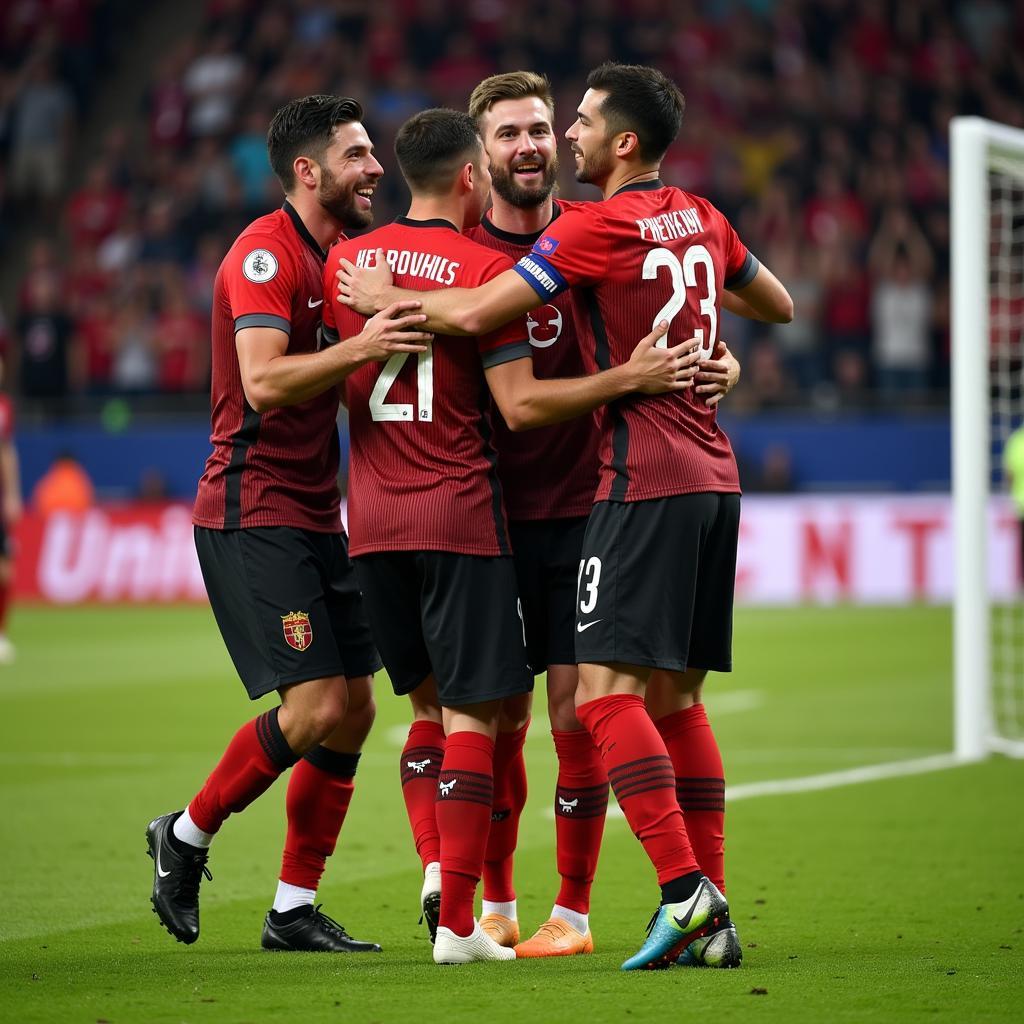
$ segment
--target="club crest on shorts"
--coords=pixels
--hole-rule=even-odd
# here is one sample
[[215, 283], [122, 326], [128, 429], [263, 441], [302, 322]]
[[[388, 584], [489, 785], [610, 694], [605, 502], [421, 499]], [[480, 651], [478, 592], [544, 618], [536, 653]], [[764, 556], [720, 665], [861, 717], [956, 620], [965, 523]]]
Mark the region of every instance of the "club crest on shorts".
[[291, 612], [287, 615], [282, 616], [282, 624], [285, 640], [294, 650], [303, 651], [309, 647], [313, 639], [311, 625], [308, 613], [304, 612]]

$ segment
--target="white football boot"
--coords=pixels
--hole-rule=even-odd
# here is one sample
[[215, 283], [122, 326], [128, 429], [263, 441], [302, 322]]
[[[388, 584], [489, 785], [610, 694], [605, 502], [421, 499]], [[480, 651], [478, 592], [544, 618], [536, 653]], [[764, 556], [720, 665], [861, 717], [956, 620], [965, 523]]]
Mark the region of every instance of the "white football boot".
[[480, 961], [514, 960], [516, 956], [514, 949], [498, 945], [480, 926], [478, 921], [474, 918], [474, 930], [468, 937], [460, 937], [444, 926], [438, 927], [433, 950], [433, 961], [438, 964], [461, 964]]

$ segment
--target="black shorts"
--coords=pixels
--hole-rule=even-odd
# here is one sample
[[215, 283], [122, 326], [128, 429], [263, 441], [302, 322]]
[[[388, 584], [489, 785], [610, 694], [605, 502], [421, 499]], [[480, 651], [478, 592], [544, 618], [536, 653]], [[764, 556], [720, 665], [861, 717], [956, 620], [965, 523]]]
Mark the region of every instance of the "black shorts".
[[194, 527], [197, 552], [211, 606], [232, 660], [251, 700], [294, 683], [337, 676], [353, 678], [371, 674], [382, 666], [373, 642], [344, 535], [322, 533], [291, 527], [276, 527], [217, 530]]
[[441, 705], [451, 707], [494, 700], [530, 691], [534, 682], [527, 661], [523, 626], [519, 610], [514, 566], [511, 557], [483, 557], [437, 551], [379, 552], [358, 556], [354, 561], [375, 638], [396, 694], [409, 694], [433, 672]]
[[510, 522], [509, 526], [526, 634], [529, 661], [534, 674], [541, 674], [550, 665], [575, 664], [575, 608], [579, 563], [587, 521], [587, 516], [573, 518]]
[[588, 523], [581, 560], [576, 612], [576, 655], [578, 663], [617, 663], [679, 671], [688, 667], [723, 672], [731, 670], [732, 616], [741, 497], [737, 494], [697, 493], [629, 503], [605, 501], [595, 505]]

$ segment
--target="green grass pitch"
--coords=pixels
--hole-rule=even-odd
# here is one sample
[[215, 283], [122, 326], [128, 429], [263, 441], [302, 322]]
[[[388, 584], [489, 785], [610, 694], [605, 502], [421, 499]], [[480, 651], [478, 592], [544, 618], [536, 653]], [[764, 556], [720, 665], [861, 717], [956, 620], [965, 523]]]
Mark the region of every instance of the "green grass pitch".
[[[0, 671], [0, 868], [0, 1021], [162, 1022], [567, 1021], [1011, 1021], [1024, 1016], [1024, 764], [996, 758], [978, 765], [821, 791], [748, 797], [731, 803], [727, 819], [729, 896], [747, 957], [742, 970], [622, 974], [617, 967], [640, 943], [657, 894], [652, 871], [622, 819], [609, 820], [591, 916], [597, 951], [592, 957], [437, 969], [418, 915], [419, 872], [399, 794], [397, 759], [405, 707], [380, 680], [377, 724], [364, 757], [352, 810], [321, 890], [325, 910], [359, 936], [378, 939], [386, 949], [380, 957], [268, 954], [259, 951], [260, 926], [274, 891], [283, 834], [283, 784], [228, 823], [212, 850], [213, 883], [203, 883], [202, 939], [191, 948], [174, 943], [150, 913], [151, 862], [144, 854], [143, 830], [150, 817], [182, 806], [198, 787], [235, 727], [252, 714], [206, 609], [117, 609], [69, 610], [17, 609], [12, 628], [19, 662]], [[708, 704], [725, 754], [730, 785], [811, 775], [947, 752], [951, 747], [950, 618], [948, 609], [741, 610], [736, 623], [736, 672], [710, 681]], [[555, 762], [542, 711], [538, 711], [527, 748], [532, 793], [523, 818], [517, 874], [521, 921], [527, 933], [545, 918], [556, 890], [551, 804]]]

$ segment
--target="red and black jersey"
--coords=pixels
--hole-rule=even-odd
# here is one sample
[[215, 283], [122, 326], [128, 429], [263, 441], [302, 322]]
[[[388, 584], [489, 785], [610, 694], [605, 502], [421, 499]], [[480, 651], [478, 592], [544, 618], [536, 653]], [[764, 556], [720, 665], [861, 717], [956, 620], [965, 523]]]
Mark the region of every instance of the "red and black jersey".
[[[586, 516], [591, 508], [597, 486], [599, 434], [594, 413], [557, 424], [523, 432], [511, 432], [495, 406], [494, 412], [495, 432], [494, 443], [498, 453], [498, 469], [509, 519], [520, 521]], [[535, 376], [539, 378], [579, 377], [589, 373], [580, 350], [570, 296], [564, 293], [526, 315]], [[465, 232], [474, 241], [517, 260], [528, 254], [542, 233], [524, 235], [505, 232], [486, 219], [477, 227]], [[554, 203], [553, 220], [581, 203], [559, 200]]]
[[341, 533], [340, 496], [337, 484], [339, 445], [336, 422], [339, 401], [335, 387], [301, 404], [256, 413], [245, 399], [235, 345], [235, 332], [248, 327], [275, 327], [289, 335], [288, 354], [309, 353], [319, 348], [325, 254], [287, 201], [282, 209], [253, 221], [238, 237], [221, 264], [215, 282], [212, 324], [212, 451], [199, 484], [193, 518], [194, 524], [215, 529], [291, 526], [322, 532]]
[[14, 414], [13, 405], [10, 398], [7, 394], [0, 393], [0, 442], [8, 442], [12, 441], [14, 432]]
[[[7, 394], [0, 393], [0, 443], [9, 443], [13, 442], [14, 426], [14, 410], [12, 401]], [[3, 479], [0, 475], [0, 497], [3, 493]], [[0, 531], [4, 526], [0, 521]]]
[[[425, 354], [397, 354], [385, 363], [368, 364], [345, 381], [350, 427], [350, 480], [348, 514], [352, 556], [378, 551], [433, 550], [487, 556], [510, 553], [500, 484], [497, 476], [489, 395], [483, 368], [530, 356], [525, 324], [521, 318], [480, 339], [437, 336]], [[323, 278], [329, 307], [324, 314], [324, 333], [329, 340], [358, 334], [366, 320], [334, 297], [334, 275], [342, 256], [361, 266], [373, 261], [377, 247], [384, 250], [397, 286], [422, 291], [448, 287], [477, 287], [511, 267], [512, 262], [464, 237], [448, 221], [400, 219], [357, 240], [345, 241], [332, 249]]]
[[[741, 287], [752, 280], [759, 266], [723, 215], [706, 200], [655, 180], [626, 186], [604, 202], [580, 203], [553, 222], [516, 266], [517, 272], [548, 302], [571, 287], [582, 351], [592, 371], [626, 363], [638, 342], [661, 320], [670, 321], [669, 345], [697, 336], [707, 356], [717, 340], [721, 289]], [[630, 395], [598, 411], [601, 428], [601, 468], [596, 500], [634, 501], [692, 492], [739, 492], [736, 462], [727, 436], [718, 428], [715, 407], [708, 408], [692, 388], [684, 392], [655, 396]]]

